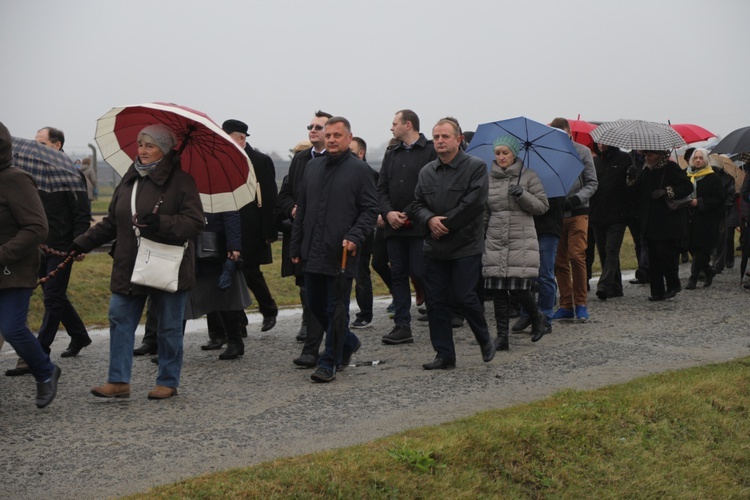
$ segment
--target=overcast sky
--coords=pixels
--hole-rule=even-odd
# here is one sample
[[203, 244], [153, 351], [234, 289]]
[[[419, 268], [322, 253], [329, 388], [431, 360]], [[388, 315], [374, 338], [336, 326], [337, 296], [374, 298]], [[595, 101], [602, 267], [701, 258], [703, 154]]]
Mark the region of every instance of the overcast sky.
[[429, 1], [141, 0], [37, 0], [4, 0], [0, 1], [0, 67], [2, 71], [0, 118], [15, 136], [33, 138], [38, 128], [49, 125], [65, 130], [67, 152], [83, 154], [94, 137], [97, 119], [115, 106], [155, 101], [172, 102], [201, 110], [219, 123], [233, 117], [250, 124], [250, 144], [266, 152], [275, 151], [285, 157], [288, 149], [307, 136], [306, 126], [317, 108], [349, 118], [354, 132], [373, 146], [387, 142], [394, 112], [405, 107], [416, 111], [429, 138], [432, 125], [443, 115], [456, 116], [465, 130], [473, 130], [480, 123], [523, 115], [546, 123], [556, 116], [602, 121], [628, 118], [698, 124], [721, 136], [750, 123], [750, 67], [748, 63], [750, 3], [744, 0], [530, 0], [509, 2], [498, 0]]

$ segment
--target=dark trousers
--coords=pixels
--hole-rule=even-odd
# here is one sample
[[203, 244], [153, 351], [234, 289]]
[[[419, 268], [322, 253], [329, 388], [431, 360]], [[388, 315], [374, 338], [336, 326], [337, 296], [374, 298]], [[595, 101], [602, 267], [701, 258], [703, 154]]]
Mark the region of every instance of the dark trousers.
[[[72, 261], [68, 266], [58, 271], [57, 275], [49, 280], [43, 286], [45, 313], [38, 334], [39, 343], [47, 354], [51, 352], [50, 348], [54, 340], [60, 324], [62, 323], [71, 339], [71, 344], [76, 343], [81, 345], [87, 342], [89, 338], [85, 325], [67, 297], [67, 289], [72, 269]], [[46, 276], [65, 260], [65, 257], [49, 255], [44, 258], [40, 267], [40, 275]]]
[[634, 249], [638, 265], [638, 269], [636, 271], [636, 278], [644, 282], [649, 280], [649, 275], [648, 271], [649, 267], [647, 245], [645, 239], [641, 234], [641, 228], [640, 219], [636, 217], [630, 217], [628, 224], [628, 228], [634, 243]]
[[[713, 259], [712, 266], [716, 272], [721, 272], [726, 267], [733, 267], [734, 247], [734, 228], [727, 226], [727, 220], [726, 215], [719, 221], [719, 238], [716, 246], [713, 251]], [[728, 266], [726, 265], [730, 262], [732, 263]]]
[[245, 262], [243, 266], [243, 273], [247, 285], [249, 289], [253, 294], [258, 304], [259, 312], [265, 317], [276, 317], [278, 314], [278, 308], [276, 303], [271, 294], [259, 265]]
[[389, 260], [386, 241], [384, 237], [384, 232], [383, 228], [376, 228], [373, 242], [372, 261], [372, 267], [382, 280], [390, 292], [392, 289], [392, 277], [389, 265]]
[[667, 290], [672, 290], [680, 287], [681, 285], [678, 273], [679, 265], [678, 263], [679, 253], [678, 245], [676, 240], [657, 240], [647, 239], [649, 258], [649, 267], [650, 289], [652, 297], [660, 297], [664, 295]]
[[391, 289], [395, 310], [394, 323], [399, 326], [410, 326], [411, 322], [410, 308], [411, 300], [410, 276], [417, 282], [421, 284], [423, 280], [423, 242], [422, 238], [402, 237], [394, 236], [386, 240], [391, 267], [392, 285]]
[[302, 350], [302, 354], [309, 354], [318, 357], [320, 349], [324, 336], [324, 328], [313, 313], [309, 310], [307, 295], [305, 286], [300, 286], [300, 300], [303, 307], [303, 321], [305, 321], [307, 333], [305, 342]]
[[477, 284], [481, 278], [481, 254], [450, 260], [438, 260], [425, 257], [424, 284], [428, 307], [428, 317], [431, 341], [438, 357], [450, 362], [455, 361], [455, 349], [451, 324], [451, 314], [449, 308], [451, 296], [460, 307], [479, 345], [485, 345], [490, 339], [483, 306], [477, 294]]
[[226, 339], [227, 343], [242, 345], [244, 344], [240, 335], [241, 329], [241, 315], [244, 316], [244, 311], [213, 311], [207, 314], [207, 322], [209, 334], [209, 338], [213, 340], [222, 340]]
[[[360, 341], [349, 329], [349, 307], [352, 282], [351, 278], [346, 279], [344, 289], [339, 290], [336, 284], [338, 277], [312, 273], [305, 273], [306, 298], [310, 311], [324, 327], [325, 333], [325, 349], [318, 361], [318, 366], [331, 370], [335, 372], [341, 363], [343, 352], [352, 352]], [[337, 305], [343, 305], [345, 313], [345, 320], [338, 325], [334, 325], [334, 316]], [[343, 335], [343, 349], [336, 350], [335, 335]], [[342, 328], [344, 331], [335, 331], [334, 328]]]
[[622, 278], [620, 266], [620, 251], [626, 228], [625, 222], [616, 224], [602, 225], [594, 225], [594, 230], [595, 238], [602, 270], [600, 278], [597, 286], [597, 290], [609, 294], [621, 294], [623, 290], [622, 283]]
[[360, 310], [356, 315], [357, 319], [361, 319], [370, 323], [373, 318], [373, 297], [372, 282], [370, 268], [370, 261], [372, 256], [373, 250], [374, 230], [365, 240], [360, 251], [360, 257], [355, 285], [355, 296], [357, 304]]
[[708, 276], [714, 274], [714, 268], [710, 265], [711, 250], [704, 248], [694, 248], [690, 250], [692, 256], [691, 271], [690, 278], [697, 281], [700, 274], [703, 273]]

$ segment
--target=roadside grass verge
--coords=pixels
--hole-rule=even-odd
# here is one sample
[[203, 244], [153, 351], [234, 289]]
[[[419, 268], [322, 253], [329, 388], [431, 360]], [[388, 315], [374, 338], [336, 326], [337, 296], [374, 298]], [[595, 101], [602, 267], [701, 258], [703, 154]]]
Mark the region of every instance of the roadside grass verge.
[[501, 410], [493, 410], [441, 425], [416, 429], [361, 445], [297, 457], [281, 459], [251, 467], [211, 474], [156, 488], [128, 498], [670, 498], [750, 498], [750, 357], [727, 362], [656, 375], [592, 391], [563, 390], [544, 400]]

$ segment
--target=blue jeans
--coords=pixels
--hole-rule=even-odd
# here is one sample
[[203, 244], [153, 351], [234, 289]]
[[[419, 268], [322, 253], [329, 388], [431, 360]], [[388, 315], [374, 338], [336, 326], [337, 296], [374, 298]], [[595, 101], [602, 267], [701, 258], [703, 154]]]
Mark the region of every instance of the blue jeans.
[[[183, 353], [183, 322], [185, 303], [187, 295], [186, 291], [171, 293], [153, 290], [150, 294], [152, 308], [158, 322], [157, 340], [159, 364], [156, 384], [176, 389], [179, 385]], [[150, 295], [130, 296], [112, 293], [109, 309], [110, 333], [110, 363], [108, 377], [109, 383], [130, 383], [131, 377], [135, 332], [141, 318], [146, 300]]]
[[459, 305], [480, 347], [490, 341], [489, 333], [483, 306], [477, 295], [477, 284], [481, 277], [481, 254], [449, 260], [437, 260], [426, 257], [423, 278], [428, 306], [428, 320], [432, 345], [438, 357], [451, 363], [456, 359], [452, 328], [450, 307], [451, 299]]
[[[539, 234], [538, 239], [540, 258], [539, 274], [537, 280], [539, 290], [538, 295], [537, 304], [546, 318], [546, 323], [551, 326], [555, 298], [557, 291], [557, 287], [555, 279], [554, 268], [559, 237], [551, 234]], [[528, 317], [528, 312], [521, 308], [520, 313], [522, 317]]]
[[[337, 277], [313, 273], [305, 273], [305, 295], [309, 309], [323, 327], [325, 332], [325, 349], [318, 361], [318, 366], [330, 370], [335, 373], [336, 368], [340, 365], [344, 351], [350, 353], [357, 347], [359, 340], [349, 329], [349, 308], [352, 282], [352, 278], [346, 278], [345, 290], [337, 290], [336, 283]], [[346, 313], [346, 320], [341, 326], [346, 329], [342, 352], [335, 353], [335, 341], [333, 331], [333, 317], [337, 305], [342, 303]]]
[[8, 288], [0, 290], [0, 333], [16, 352], [28, 365], [37, 382], [43, 382], [49, 379], [53, 375], [54, 366], [51, 362], [49, 356], [42, 348], [39, 342], [27, 326], [27, 319], [30, 300], [33, 290], [28, 288]]
[[423, 238], [393, 236], [386, 239], [388, 255], [390, 261], [391, 279], [392, 277], [391, 291], [395, 308], [394, 324], [398, 326], [410, 326], [411, 320], [410, 310], [411, 304], [411, 291], [409, 281], [411, 275], [417, 283], [421, 285], [423, 280]]

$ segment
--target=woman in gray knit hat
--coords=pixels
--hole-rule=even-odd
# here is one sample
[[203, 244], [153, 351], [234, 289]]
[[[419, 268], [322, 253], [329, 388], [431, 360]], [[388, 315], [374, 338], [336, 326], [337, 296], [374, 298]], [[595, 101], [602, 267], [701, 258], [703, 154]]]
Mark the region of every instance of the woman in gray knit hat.
[[[165, 399], [176, 395], [180, 379], [183, 351], [183, 321], [187, 291], [194, 286], [194, 250], [192, 241], [204, 227], [203, 209], [196, 185], [192, 177], [181, 169], [179, 155], [174, 149], [177, 143], [174, 133], [167, 126], [159, 124], [146, 126], [139, 134], [137, 156], [114, 192], [107, 216], [74, 241], [71, 254], [86, 253], [109, 241], [116, 240], [113, 246], [113, 265], [110, 284], [112, 294], [109, 310], [110, 332], [110, 360], [107, 382], [90, 390], [94, 396], [108, 398], [126, 398], [130, 396], [130, 383], [135, 331], [142, 315], [146, 299], [150, 296], [152, 312], [156, 315], [159, 326], [157, 336], [159, 368], [154, 389], [148, 393], [148, 399]], [[173, 293], [130, 283], [137, 252], [137, 241], [133, 225], [139, 227], [141, 235], [157, 242], [172, 245], [188, 244], [180, 266], [177, 291]], [[135, 212], [131, 208], [131, 196], [135, 188]]]
[[485, 252], [483, 256], [483, 273], [486, 289], [491, 290], [497, 327], [497, 338], [495, 342], [497, 350], [509, 350], [508, 340], [510, 303], [511, 294], [529, 312], [532, 319], [532, 342], [538, 341], [544, 335], [545, 317], [539, 309], [532, 293], [532, 287], [539, 270], [539, 249], [533, 216], [545, 213], [550, 206], [540, 180], [535, 172], [525, 168], [518, 156], [520, 145], [517, 139], [509, 134], [496, 139], [493, 144], [495, 156], [489, 175], [489, 189], [488, 200], [485, 206]]

